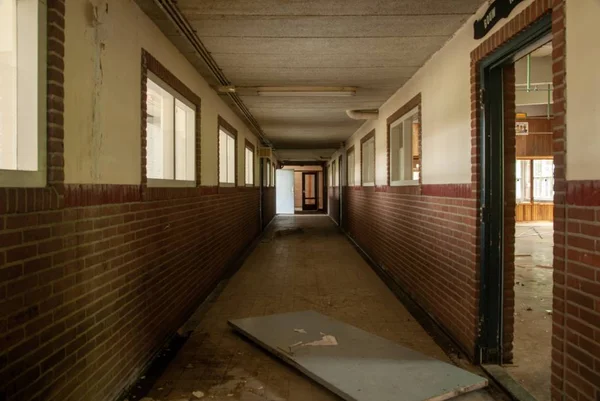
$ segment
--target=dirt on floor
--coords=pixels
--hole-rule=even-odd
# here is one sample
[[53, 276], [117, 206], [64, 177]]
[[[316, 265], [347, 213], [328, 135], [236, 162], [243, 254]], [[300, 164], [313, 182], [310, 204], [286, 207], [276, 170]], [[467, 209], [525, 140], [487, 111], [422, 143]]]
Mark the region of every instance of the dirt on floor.
[[[450, 359], [368, 265], [327, 216], [280, 216], [271, 226], [271, 230], [248, 258], [240, 270], [222, 287], [222, 291], [192, 319], [196, 324], [189, 338], [152, 387], [145, 400], [191, 401], [200, 399], [215, 400], [280, 400], [299, 401], [340, 400], [335, 395], [238, 335], [226, 323], [230, 319], [306, 310], [314, 310], [446, 362]], [[505, 399], [504, 395], [485, 389], [457, 397], [462, 401]]]
[[536, 222], [534, 223], [519, 223], [516, 228], [515, 249], [515, 301], [514, 356], [513, 365], [505, 366], [510, 375], [535, 397], [539, 401], [547, 401], [551, 399], [550, 395], [552, 316], [552, 294], [553, 280], [552, 276], [553, 248], [553, 226], [551, 222]]

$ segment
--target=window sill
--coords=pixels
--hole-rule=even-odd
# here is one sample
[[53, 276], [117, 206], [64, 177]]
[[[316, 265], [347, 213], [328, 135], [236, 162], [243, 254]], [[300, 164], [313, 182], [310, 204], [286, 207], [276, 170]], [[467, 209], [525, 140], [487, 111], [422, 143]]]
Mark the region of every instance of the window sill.
[[179, 180], [161, 179], [153, 179], [147, 178], [147, 186], [150, 187], [161, 188], [159, 187], [168, 188], [185, 188], [196, 187], [196, 182], [194, 181]]
[[220, 187], [234, 187], [236, 186], [235, 183], [231, 183], [221, 182], [219, 184]]
[[247, 184], [244, 186], [249, 187], [254, 187], [254, 184]]
[[392, 181], [390, 184], [390, 186], [417, 186], [419, 185], [419, 181], [417, 180], [405, 180], [401, 181]]
[[362, 186], [365, 187], [374, 187], [375, 185], [375, 183], [374, 182], [371, 182], [367, 183], [363, 183]]
[[0, 187], [19, 188], [42, 188], [46, 186], [46, 171], [34, 171], [12, 170], [4, 170], [0, 169]]

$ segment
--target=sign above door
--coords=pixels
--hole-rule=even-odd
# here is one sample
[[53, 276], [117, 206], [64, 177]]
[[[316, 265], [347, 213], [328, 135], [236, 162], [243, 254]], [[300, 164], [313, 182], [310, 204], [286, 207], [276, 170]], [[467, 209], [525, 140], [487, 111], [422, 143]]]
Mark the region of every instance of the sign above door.
[[491, 30], [500, 20], [508, 17], [517, 5], [524, 0], [495, 0], [490, 5], [482, 18], [474, 22], [474, 39], [480, 39], [486, 36]]

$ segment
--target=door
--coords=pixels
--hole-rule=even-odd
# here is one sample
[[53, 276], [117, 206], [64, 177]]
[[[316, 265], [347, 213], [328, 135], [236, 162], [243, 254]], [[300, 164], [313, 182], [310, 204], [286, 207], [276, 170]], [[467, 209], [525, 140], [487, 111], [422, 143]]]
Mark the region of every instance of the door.
[[276, 214], [294, 214], [294, 170], [286, 170], [280, 169], [276, 171], [276, 180], [277, 184], [276, 189]]
[[317, 210], [318, 206], [317, 187], [317, 173], [313, 172], [309, 173], [302, 173], [302, 188], [303, 192], [302, 201], [302, 210]]

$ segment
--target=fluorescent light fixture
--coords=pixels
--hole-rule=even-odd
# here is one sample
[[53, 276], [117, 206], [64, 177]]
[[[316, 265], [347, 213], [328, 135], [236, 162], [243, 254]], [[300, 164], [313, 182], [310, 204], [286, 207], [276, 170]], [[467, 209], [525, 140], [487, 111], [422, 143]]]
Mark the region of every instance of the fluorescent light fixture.
[[259, 91], [256, 93], [260, 96], [279, 97], [348, 97], [355, 96], [356, 93], [353, 89], [352, 91]]

